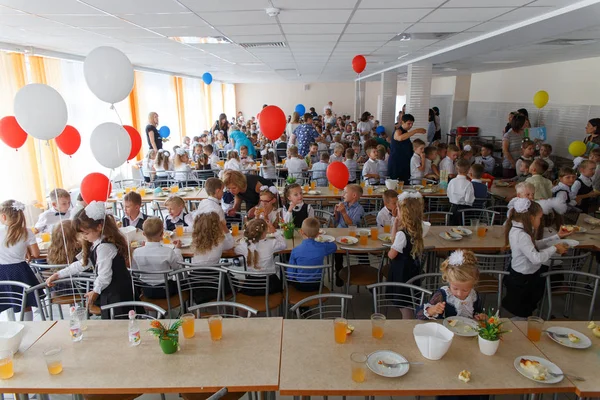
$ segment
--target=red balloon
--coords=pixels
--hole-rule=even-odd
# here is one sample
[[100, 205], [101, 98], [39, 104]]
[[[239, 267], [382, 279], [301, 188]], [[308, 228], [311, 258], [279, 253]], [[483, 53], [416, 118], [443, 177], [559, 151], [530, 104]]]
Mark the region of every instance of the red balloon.
[[278, 139], [285, 131], [287, 122], [285, 114], [280, 108], [276, 106], [271, 105], [262, 109], [260, 113], [260, 128], [263, 135], [272, 140]]
[[353, 58], [352, 63], [352, 67], [355, 72], [359, 74], [365, 70], [367, 62], [364, 56], [360, 55], [358, 55]]
[[349, 171], [347, 167], [343, 162], [336, 161], [328, 165], [326, 173], [328, 181], [335, 187], [341, 190], [347, 186], [349, 178]]
[[131, 151], [129, 155], [127, 160], [131, 160], [137, 156], [141, 149], [142, 143], [141, 137], [138, 131], [132, 126], [124, 125], [124, 129], [128, 132], [131, 140]]
[[99, 173], [91, 173], [84, 177], [81, 183], [81, 194], [85, 202], [89, 203], [92, 201], [98, 201], [105, 202], [110, 194], [112, 187], [109, 178], [103, 174]]
[[8, 116], [0, 119], [0, 138], [4, 143], [13, 148], [17, 149], [24, 145], [27, 139], [27, 134], [20, 126], [17, 122], [15, 116]]
[[81, 137], [77, 129], [69, 125], [67, 125], [61, 134], [55, 138], [58, 148], [65, 154], [70, 156], [74, 154], [79, 148], [81, 143]]

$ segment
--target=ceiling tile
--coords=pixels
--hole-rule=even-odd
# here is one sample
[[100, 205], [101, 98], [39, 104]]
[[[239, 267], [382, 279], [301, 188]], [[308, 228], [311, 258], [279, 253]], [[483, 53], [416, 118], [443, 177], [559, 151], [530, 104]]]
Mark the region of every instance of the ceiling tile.
[[304, 22], [329, 24], [330, 23], [346, 23], [352, 12], [352, 10], [342, 9], [344, 10], [329, 9], [325, 10], [314, 11], [300, 10], [292, 10], [290, 11], [282, 10], [280, 15], [277, 17], [282, 24], [295, 24], [293, 23], [301, 24]]
[[250, 25], [228, 26], [220, 26], [218, 23], [215, 27], [224, 34], [228, 36], [235, 35], [267, 35], [280, 34], [281, 32], [279, 26], [274, 24], [270, 25]]
[[111, 14], [125, 14], [148, 13], [174, 13], [184, 12], [188, 11], [175, 0], [90, 0], [81, 0], [83, 2], [96, 7]]
[[92, 16], [70, 15], [48, 15], [47, 18], [58, 22], [74, 26], [91, 28], [96, 27], [123, 28], [131, 28], [134, 26], [121, 19], [110, 16]]
[[351, 22], [354, 23], [370, 23], [374, 24], [383, 23], [405, 23], [416, 22], [433, 10], [429, 9], [397, 9], [367, 10], [359, 9], [354, 15]]
[[512, 23], [535, 17], [550, 12], [555, 9], [551, 7], [524, 7], [515, 10], [506, 14], [499, 16], [492, 21], [506, 21]]
[[143, 38], [154, 39], [161, 38], [161, 36], [146, 30], [137, 28], [132, 26], [131, 28], [86, 28], [86, 30], [98, 34], [110, 37], [122, 39], [128, 39]]
[[102, 13], [76, 0], [25, 0], [0, 0], [0, 5], [9, 7], [30, 13], [39, 14], [84, 14], [93, 15]]
[[466, 8], [475, 7], [520, 7], [528, 3], [531, 3], [532, 0], [505, 0], [499, 1], [465, 0], [450, 0], [441, 7], [446, 8], [462, 7]]
[[[223, 12], [203, 12], [198, 14], [209, 23], [214, 26], [218, 25], [221, 26], [244, 25], [251, 21], [254, 24], [276, 24], [276, 19], [270, 17], [263, 11], [228, 11], [225, 16]], [[200, 2], [204, 3], [205, 1]]]
[[358, 23], [352, 23], [348, 25], [345, 33], [366, 33], [364, 34], [387, 33], [398, 34], [403, 32], [407, 28], [411, 25], [409, 24], [387, 23], [376, 24]]
[[400, 8], [398, 9], [407, 8], [436, 8], [442, 4], [447, 0], [362, 0], [361, 4], [359, 9], [383, 9]]
[[344, 28], [345, 24], [310, 24], [283, 24], [282, 27], [286, 35], [295, 34], [340, 34]]
[[453, 9], [451, 8], [441, 8], [434, 11], [426, 17], [421, 22], [467, 22], [471, 21], [476, 22], [480, 21], [483, 22], [494, 18], [513, 10], [513, 8], [505, 7], [500, 8], [470, 8], [466, 9], [458, 8]]
[[153, 31], [166, 36], [171, 37], [175, 37], [194, 36], [199, 37], [210, 36], [214, 36], [219, 34], [217, 31], [209, 27], [189, 27], [181, 26], [183, 27], [161, 28], [156, 28], [152, 29]]
[[340, 10], [338, 9], [353, 9], [358, 1], [356, 0], [329, 0], [325, 1], [319, 0], [304, 0], [300, 1], [294, 0], [272, 0], [273, 6], [279, 8], [286, 10], [309, 9], [316, 10], [320, 10], [324, 8]]
[[149, 28], [168, 27], [191, 26], [208, 26], [200, 17], [193, 13], [177, 13], [175, 14], [129, 14], [120, 16], [124, 19], [141, 26]]
[[256, 43], [275, 42], [284, 41], [284, 35], [243, 35], [237, 36], [239, 35], [230, 36], [230, 38], [237, 43]]
[[469, 29], [469, 31], [480, 32], [489, 32], [497, 30], [505, 27], [511, 24], [507, 21], [501, 21], [493, 20], [491, 21], [486, 22], [476, 25]]
[[288, 42], [292, 43], [297, 42], [302, 42], [309, 43], [317, 41], [326, 42], [336, 42], [340, 36], [336, 34], [325, 34], [317, 35], [309, 34], [307, 35], [286, 35]]
[[[198, 12], [238, 11], [243, 10], [263, 10], [268, 6], [268, 2], [264, 0], [228, 0], [224, 1], [190, 0], [178, 0], [184, 5], [193, 11]], [[266, 15], [265, 11], [261, 12]], [[249, 19], [247, 22], [253, 20]]]
[[457, 32], [461, 32], [470, 28], [476, 25], [476, 22], [467, 22], [445, 23], [421, 23], [421, 22], [412, 26], [404, 32], [409, 33], [442, 33]]
[[379, 42], [390, 40], [397, 35], [395, 34], [358, 34], [345, 33], [340, 40], [342, 42], [353, 42], [357, 41], [370, 42], [370, 41]]
[[0, 14], [0, 26], [4, 25], [9, 26], [22, 28], [26, 28], [30, 27], [39, 28], [49, 27], [54, 28], [64, 28], [68, 26], [66, 26], [54, 21], [48, 19], [44, 17], [38, 17], [33, 15], [25, 14], [14, 15], [4, 14]]

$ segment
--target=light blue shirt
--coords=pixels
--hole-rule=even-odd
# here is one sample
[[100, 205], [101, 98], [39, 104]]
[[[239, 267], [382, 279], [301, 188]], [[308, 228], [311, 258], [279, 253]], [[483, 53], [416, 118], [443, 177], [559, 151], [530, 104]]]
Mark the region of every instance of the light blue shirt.
[[317, 181], [317, 186], [321, 187], [325, 187], [329, 184], [328, 183], [326, 176], [326, 171], [329, 165], [329, 164], [322, 162], [318, 162], [313, 164], [311, 170], [313, 171], [312, 178]]
[[[357, 226], [361, 223], [362, 218], [365, 213], [362, 205], [357, 202], [351, 205], [344, 201], [345, 208], [348, 215], [352, 221], [352, 225]], [[345, 221], [340, 212], [336, 216], [335, 220], [337, 228], [347, 228], [348, 226]]]

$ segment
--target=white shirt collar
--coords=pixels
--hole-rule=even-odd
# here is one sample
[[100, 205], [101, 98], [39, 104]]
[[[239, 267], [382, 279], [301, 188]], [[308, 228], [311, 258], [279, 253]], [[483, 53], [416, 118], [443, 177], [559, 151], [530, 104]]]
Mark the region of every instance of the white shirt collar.
[[144, 247], [162, 247], [162, 243], [160, 242], [152, 242], [146, 241]]
[[587, 186], [591, 186], [592, 184], [592, 179], [582, 175], [580, 175], [578, 179], [582, 182]]
[[300, 203], [293, 208], [292, 210], [297, 212], [300, 211], [304, 204], [302, 201], [301, 203]]
[[482, 183], [481, 179], [471, 179], [471, 182]]
[[467, 180], [467, 177], [465, 175], [461, 175], [459, 174], [453, 179], [460, 179]]
[[96, 240], [92, 243], [91, 250], [94, 250], [98, 245], [102, 243], [102, 240], [105, 238], [102, 236]]
[[184, 219], [185, 214], [185, 210], [182, 210], [182, 211], [178, 216], [174, 217], [170, 216], [170, 215], [168, 216], [171, 221], [171, 222], [175, 223], [181, 221], [185, 220]]
[[207, 199], [212, 201], [220, 205], [221, 203], [221, 201], [216, 198], [212, 196], [209, 196]]
[[446, 302], [450, 304], [455, 307], [458, 316], [469, 318], [474, 318], [474, 302], [476, 301], [477, 295], [474, 289], [471, 290], [467, 297], [463, 300], [459, 299], [452, 294], [448, 286], [441, 287], [446, 294]]
[[125, 215], [125, 218], [131, 222], [129, 223], [133, 225], [133, 222], [137, 222], [142, 216], [142, 212], [140, 211], [135, 219], [131, 219], [131, 217], [127, 215]]

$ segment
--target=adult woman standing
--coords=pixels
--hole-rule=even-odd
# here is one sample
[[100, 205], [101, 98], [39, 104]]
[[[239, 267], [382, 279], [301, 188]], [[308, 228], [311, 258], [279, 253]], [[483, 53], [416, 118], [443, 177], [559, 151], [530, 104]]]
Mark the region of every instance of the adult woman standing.
[[333, 127], [336, 123], [336, 117], [332, 114], [332, 110], [330, 108], [326, 108], [325, 110], [324, 123], [325, 124], [330, 123]]
[[260, 201], [260, 188], [263, 186], [270, 186], [271, 182], [258, 175], [245, 175], [238, 171], [232, 170], [225, 170], [223, 177], [224, 184], [228, 191], [235, 196], [234, 204], [232, 208], [228, 211], [228, 215], [231, 216], [240, 211], [242, 202], [246, 202], [246, 211], [257, 206]]
[[149, 149], [153, 149], [155, 152], [162, 149], [162, 139], [158, 131], [157, 127], [159, 122], [159, 118], [157, 112], [150, 112], [148, 116], [148, 124], [145, 130], [146, 132]]
[[241, 146], [248, 146], [248, 154], [254, 158], [256, 158], [256, 151], [253, 144], [250, 140], [246, 135], [246, 134], [239, 130], [238, 125], [233, 125], [230, 129], [230, 133], [229, 137], [235, 142], [233, 143], [235, 150], [239, 153]]
[[414, 122], [414, 117], [410, 114], [403, 114], [400, 125], [391, 138], [391, 151], [388, 163], [388, 172], [391, 179], [398, 179], [408, 183], [410, 179], [410, 163], [413, 152], [413, 146], [410, 138], [416, 134], [425, 134], [426, 130], [422, 128], [412, 129]]
[[517, 114], [512, 118], [511, 125], [511, 129], [503, 135], [502, 144], [502, 150], [504, 159], [502, 164], [503, 168], [503, 178], [507, 179], [516, 176], [516, 161], [521, 155], [521, 148], [524, 137], [524, 132], [528, 118], [522, 114]]
[[371, 133], [371, 132], [373, 128], [373, 122], [369, 120], [371, 115], [369, 111], [365, 111], [361, 116], [360, 121], [357, 126], [357, 132], [362, 135], [366, 134]]
[[220, 130], [224, 132], [225, 137], [225, 141], [228, 142], [228, 133], [230, 125], [227, 119], [227, 117], [225, 113], [220, 113], [219, 118], [215, 123], [212, 128], [211, 131], [214, 135], [216, 135], [216, 131]]
[[590, 151], [595, 148], [600, 146], [600, 118], [594, 118], [589, 120], [586, 126], [586, 133], [588, 136], [583, 140], [586, 145], [586, 151], [585, 156], [589, 156]]
[[427, 143], [430, 145], [435, 140], [436, 132], [435, 116], [435, 112], [433, 109], [429, 109], [428, 125], [427, 130]]
[[287, 138], [291, 138], [292, 134], [293, 134], [295, 129], [300, 125], [301, 125], [300, 120], [300, 116], [298, 112], [293, 112], [291, 121], [287, 124], [286, 129]]

